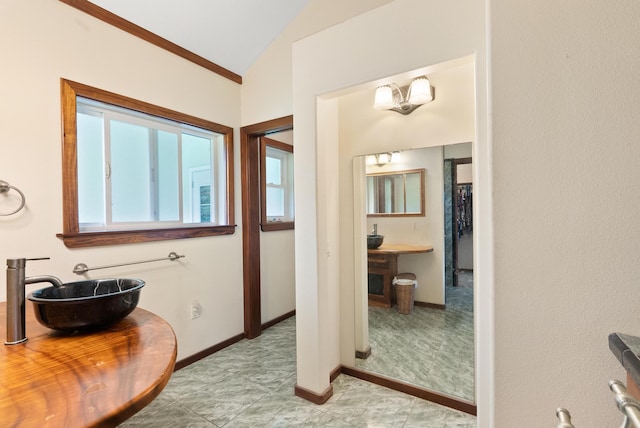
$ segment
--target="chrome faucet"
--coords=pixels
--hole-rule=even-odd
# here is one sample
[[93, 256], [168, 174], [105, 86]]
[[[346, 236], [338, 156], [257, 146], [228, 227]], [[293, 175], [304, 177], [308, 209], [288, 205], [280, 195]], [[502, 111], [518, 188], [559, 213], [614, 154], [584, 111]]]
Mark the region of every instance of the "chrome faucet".
[[379, 234], [377, 232], [377, 224], [373, 224], [373, 228], [371, 234], [371, 235], [375, 235]]
[[63, 285], [62, 281], [56, 277], [52, 276], [36, 276], [25, 278], [25, 268], [27, 260], [47, 260], [50, 258], [20, 259], [7, 259], [6, 281], [7, 295], [7, 301], [6, 306], [7, 310], [6, 327], [7, 331], [5, 345], [12, 345], [22, 343], [27, 341], [25, 329], [25, 285], [30, 284], [44, 282], [50, 282], [54, 287], [59, 287]]

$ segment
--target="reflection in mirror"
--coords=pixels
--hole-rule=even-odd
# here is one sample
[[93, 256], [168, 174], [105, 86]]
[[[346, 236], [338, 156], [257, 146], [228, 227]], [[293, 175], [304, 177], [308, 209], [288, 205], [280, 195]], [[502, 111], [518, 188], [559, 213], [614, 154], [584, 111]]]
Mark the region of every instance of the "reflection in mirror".
[[418, 170], [399, 171], [380, 173], [367, 174], [367, 215], [371, 217], [384, 216], [424, 216], [424, 177], [425, 173], [424, 169], [416, 169]]
[[[411, 272], [417, 275], [413, 311], [409, 314], [400, 313], [397, 306], [394, 286], [391, 308], [372, 306], [366, 307], [368, 323], [363, 330], [365, 338], [356, 337], [356, 368], [379, 374], [469, 402], [475, 402], [474, 366], [473, 262], [459, 270], [456, 262], [462, 263], [463, 255], [454, 254], [459, 241], [472, 238], [472, 226], [465, 232], [466, 236], [459, 236], [457, 225], [457, 198], [459, 187], [456, 182], [457, 160], [471, 161], [471, 143], [459, 144], [402, 151], [396, 171], [387, 170], [384, 175], [362, 170], [362, 177], [367, 204], [366, 212], [356, 212], [355, 215], [369, 218], [369, 196], [374, 194], [375, 185], [369, 181], [371, 177], [383, 177], [384, 195], [409, 171], [421, 171], [419, 180], [422, 185], [422, 216], [378, 216], [367, 221], [367, 230], [371, 230], [373, 222], [377, 224], [379, 233], [385, 235], [385, 243], [400, 245], [433, 245], [434, 252], [426, 254], [399, 254], [394, 272], [390, 272], [391, 279], [399, 273]], [[368, 268], [380, 270], [379, 255], [368, 249]], [[404, 187], [418, 189], [417, 180], [404, 180]], [[408, 203], [406, 212], [417, 211], [414, 204]], [[367, 294], [367, 284], [359, 291]], [[457, 277], [457, 286], [452, 280]]]

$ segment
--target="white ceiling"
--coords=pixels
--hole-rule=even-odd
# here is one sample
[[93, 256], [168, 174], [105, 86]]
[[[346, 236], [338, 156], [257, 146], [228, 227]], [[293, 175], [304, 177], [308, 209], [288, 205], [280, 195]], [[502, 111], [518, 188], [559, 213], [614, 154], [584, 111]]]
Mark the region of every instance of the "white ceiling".
[[274, 40], [300, 12], [310, 0], [127, 0], [91, 0], [91, 2], [216, 64], [242, 76]]

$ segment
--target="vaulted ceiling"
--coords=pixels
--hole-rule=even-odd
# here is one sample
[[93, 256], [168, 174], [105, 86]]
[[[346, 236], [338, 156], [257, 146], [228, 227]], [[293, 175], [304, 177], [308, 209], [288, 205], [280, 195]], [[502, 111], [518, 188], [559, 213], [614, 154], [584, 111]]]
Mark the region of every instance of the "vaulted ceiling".
[[[143, 0], [116, 1], [110, 0], [89, 0], [93, 4], [114, 14], [197, 55], [238, 75], [242, 76], [274, 40], [300, 12], [310, 0]], [[62, 0], [77, 7], [84, 2]]]

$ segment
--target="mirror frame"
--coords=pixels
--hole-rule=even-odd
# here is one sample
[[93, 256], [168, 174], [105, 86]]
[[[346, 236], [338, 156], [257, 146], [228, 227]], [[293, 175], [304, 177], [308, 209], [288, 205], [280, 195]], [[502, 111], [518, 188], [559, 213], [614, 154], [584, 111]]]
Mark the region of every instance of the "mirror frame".
[[425, 171], [424, 167], [419, 169], [405, 170], [389, 171], [377, 173], [367, 173], [366, 177], [397, 175], [402, 174], [405, 178], [403, 182], [404, 200], [405, 208], [406, 206], [406, 175], [414, 173], [420, 173], [420, 212], [386, 213], [367, 213], [367, 217], [425, 217]]

